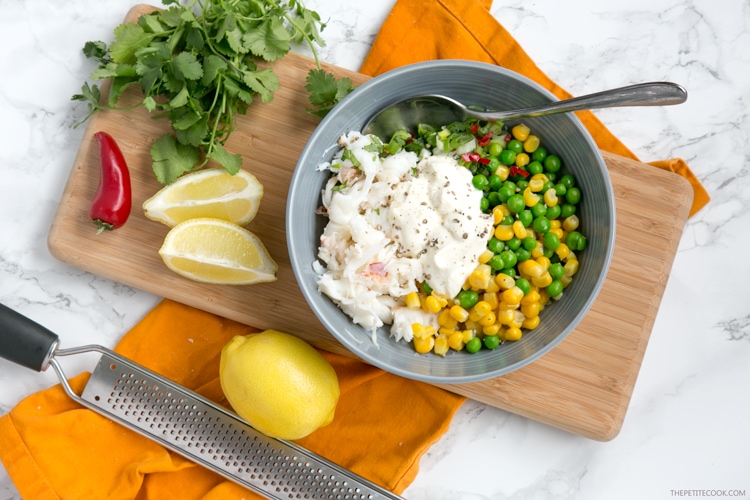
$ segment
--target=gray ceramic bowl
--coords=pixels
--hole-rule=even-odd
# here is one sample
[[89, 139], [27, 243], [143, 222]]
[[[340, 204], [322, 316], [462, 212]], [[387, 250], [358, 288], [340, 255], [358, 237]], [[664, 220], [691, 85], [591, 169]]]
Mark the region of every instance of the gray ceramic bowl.
[[413, 379], [437, 383], [463, 383], [501, 376], [528, 364], [554, 348], [575, 328], [590, 308], [602, 286], [612, 257], [615, 233], [615, 210], [613, 189], [605, 164], [593, 140], [578, 119], [573, 114], [561, 114], [524, 120], [547, 148], [563, 159], [566, 170], [575, 176], [584, 196], [578, 208], [582, 232], [588, 237], [588, 247], [579, 255], [580, 269], [561, 300], [541, 312], [541, 325], [514, 343], [506, 343], [493, 351], [483, 350], [476, 354], [451, 352], [445, 357], [416, 354], [412, 345], [391, 340], [387, 326], [378, 331], [378, 347], [371, 341], [370, 333], [352, 322], [329, 298], [318, 291], [313, 263], [316, 259], [320, 236], [327, 221], [325, 217], [314, 213], [321, 203], [321, 190], [329, 173], [317, 171], [319, 164], [331, 160], [338, 138], [347, 131], [360, 130], [372, 115], [396, 101], [416, 95], [436, 93], [447, 95], [465, 103], [491, 109], [519, 108], [557, 100], [551, 93], [525, 77], [493, 65], [459, 60], [442, 60], [414, 64], [388, 72], [360, 86], [330, 112], [315, 130], [300, 157], [290, 184], [286, 216], [288, 248], [295, 276], [309, 305], [329, 332], [359, 358], [392, 373]]

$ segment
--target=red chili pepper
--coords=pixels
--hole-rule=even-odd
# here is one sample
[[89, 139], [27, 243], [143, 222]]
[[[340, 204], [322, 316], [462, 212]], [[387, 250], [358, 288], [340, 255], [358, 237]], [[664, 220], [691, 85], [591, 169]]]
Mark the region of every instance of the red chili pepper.
[[512, 176], [519, 175], [525, 178], [529, 176], [530, 174], [529, 172], [515, 165], [510, 167], [509, 171], [509, 175]]
[[114, 230], [124, 225], [130, 215], [132, 200], [131, 185], [129, 171], [123, 155], [115, 140], [108, 134], [104, 132], [98, 132], [94, 135], [98, 143], [100, 162], [100, 178], [97, 190], [90, 205], [89, 216], [98, 229], [97, 234], [105, 230]]
[[493, 135], [493, 131], [491, 131], [487, 133], [487, 134], [480, 138], [478, 138], [478, 145], [482, 147], [484, 147], [488, 145]]
[[472, 125], [470, 129], [473, 134], [476, 134], [478, 130], [479, 126], [479, 125], [475, 123], [475, 124]]
[[489, 165], [491, 162], [490, 158], [479, 158], [478, 161], [481, 164], [485, 165]]

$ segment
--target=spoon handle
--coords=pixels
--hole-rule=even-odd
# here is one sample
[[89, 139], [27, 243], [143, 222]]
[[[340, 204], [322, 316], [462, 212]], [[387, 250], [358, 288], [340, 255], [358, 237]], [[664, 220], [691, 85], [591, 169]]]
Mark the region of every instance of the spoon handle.
[[558, 113], [602, 108], [632, 106], [660, 106], [681, 104], [687, 100], [687, 91], [680, 85], [669, 82], [651, 82], [632, 85], [540, 105], [507, 112], [472, 112], [484, 119], [492, 121], [501, 121], [513, 119], [548, 115]]

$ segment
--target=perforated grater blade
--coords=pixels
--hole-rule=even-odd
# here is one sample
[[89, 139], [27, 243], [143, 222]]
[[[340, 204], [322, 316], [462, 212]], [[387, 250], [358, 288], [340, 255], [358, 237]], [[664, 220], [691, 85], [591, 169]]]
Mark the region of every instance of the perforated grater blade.
[[[312, 499], [357, 500], [396, 499], [400, 497], [302, 447], [264, 435], [233, 414], [195, 393], [105, 348], [94, 346], [101, 356], [80, 398], [82, 404], [245, 487], [271, 499]], [[69, 354], [69, 349], [59, 354]]]

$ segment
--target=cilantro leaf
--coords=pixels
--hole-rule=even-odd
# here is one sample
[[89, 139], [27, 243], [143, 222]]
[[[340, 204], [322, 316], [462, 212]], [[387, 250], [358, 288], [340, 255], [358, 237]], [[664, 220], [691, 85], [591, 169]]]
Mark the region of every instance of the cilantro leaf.
[[224, 167], [229, 173], [233, 175], [239, 172], [242, 162], [242, 157], [238, 154], [231, 154], [219, 143], [214, 143], [212, 151], [207, 154], [207, 157], [216, 161]]
[[158, 181], [163, 184], [169, 184], [173, 182], [181, 175], [194, 169], [200, 158], [200, 153], [197, 148], [180, 144], [173, 135], [166, 134], [153, 143], [150, 152], [152, 158], [154, 162], [152, 167]]
[[195, 55], [189, 52], [183, 52], [174, 57], [172, 62], [175, 75], [180, 78], [187, 80], [199, 80], [203, 75], [203, 69], [201, 64], [197, 59]]
[[291, 47], [290, 42], [292, 37], [283, 25], [283, 20], [278, 18], [271, 18], [262, 23], [253, 30], [244, 34], [242, 41], [246, 50], [251, 52], [267, 61], [275, 61], [290, 51]]
[[83, 50], [84, 55], [88, 58], [95, 59], [105, 65], [108, 61], [107, 52], [107, 48], [105, 43], [100, 41], [94, 42], [90, 41], [85, 43]]
[[221, 57], [211, 54], [205, 57], [203, 65], [203, 70], [204, 72], [202, 82], [203, 85], [208, 85], [215, 81], [218, 75], [222, 72], [226, 71], [228, 65]]
[[109, 51], [112, 60], [117, 63], [129, 63], [131, 64], [135, 62], [135, 54], [137, 50], [146, 46], [150, 43], [154, 35], [147, 33], [138, 25], [130, 23], [126, 23], [118, 26], [114, 31], [116, 39], [110, 46]]
[[312, 69], [307, 75], [305, 88], [309, 94], [309, 100], [313, 108], [308, 108], [308, 112], [314, 115], [321, 117], [325, 116], [333, 107], [355, 89], [350, 78], [347, 77], [336, 79], [334, 75], [321, 69]]
[[247, 71], [243, 73], [243, 82], [255, 92], [260, 95], [263, 103], [269, 103], [273, 98], [273, 92], [279, 89], [280, 85], [278, 78], [272, 69], [268, 68], [260, 71]]

